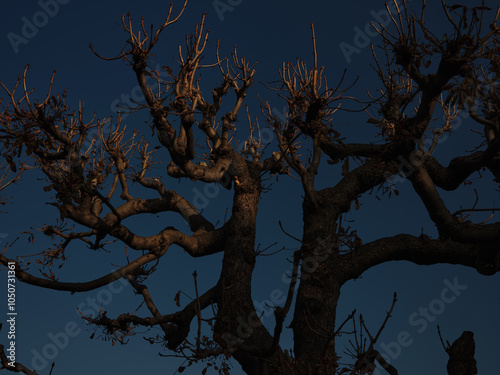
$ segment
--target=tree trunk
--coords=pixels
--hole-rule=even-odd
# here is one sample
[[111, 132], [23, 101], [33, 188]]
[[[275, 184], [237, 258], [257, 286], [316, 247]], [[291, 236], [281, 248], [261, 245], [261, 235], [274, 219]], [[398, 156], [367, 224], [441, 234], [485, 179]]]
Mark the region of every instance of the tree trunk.
[[475, 351], [475, 344], [472, 331], [464, 331], [462, 334], [447, 350], [449, 356], [449, 360], [447, 366], [448, 375], [473, 375], [477, 374], [476, 361], [474, 357]]
[[341, 285], [335, 271], [337, 261], [335, 241], [331, 234], [335, 232], [336, 222], [336, 215], [327, 209], [328, 205], [324, 204], [319, 199], [317, 206], [306, 200], [303, 206], [304, 231], [302, 248], [303, 252], [303, 258], [300, 283], [297, 294], [297, 298], [292, 326], [294, 333], [294, 353], [297, 360], [297, 374], [334, 374], [337, 367], [337, 358], [335, 350], [333, 333], [335, 325], [336, 311]]
[[255, 265], [255, 236], [257, 212], [260, 194], [260, 181], [249, 180], [236, 186], [230, 225], [230, 235], [226, 241], [220, 282], [223, 287], [222, 296], [219, 305], [219, 315], [215, 327], [215, 338], [240, 364], [245, 372], [250, 375], [267, 374], [273, 374], [269, 365], [270, 361], [259, 356], [260, 353], [271, 347], [272, 338], [261, 322], [254, 307], [251, 292], [252, 273]]

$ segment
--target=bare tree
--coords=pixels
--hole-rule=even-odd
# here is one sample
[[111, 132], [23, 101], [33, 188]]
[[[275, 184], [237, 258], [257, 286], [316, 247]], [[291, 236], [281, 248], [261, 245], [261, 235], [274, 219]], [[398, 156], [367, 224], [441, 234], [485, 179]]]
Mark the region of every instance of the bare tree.
[[[3, 152], [6, 151], [4, 147], [8, 148], [13, 147], [6, 141], [6, 146], [2, 145], [1, 155], [3, 156], [3, 160], [0, 164], [0, 191], [2, 191], [12, 184], [19, 180], [21, 177], [22, 173], [26, 166], [23, 164], [20, 169], [17, 166], [12, 157], [12, 152]], [[4, 111], [0, 115], [2, 118], [2, 122], [6, 121], [7, 122], [11, 120], [8, 117], [8, 111]], [[8, 202], [8, 198], [2, 197], [0, 195], [0, 205], [4, 205]], [[3, 102], [0, 100], [0, 104]]]
[[[8, 101], [0, 117], [5, 158], [10, 162], [25, 155], [44, 173], [49, 184], [43, 189], [56, 191], [54, 204], [64, 221], [43, 228], [43, 233], [59, 242], [55, 249], [44, 251], [38, 261], [45, 277], [36, 277], [17, 260], [0, 255], [1, 263], [15, 262], [17, 279], [39, 287], [72, 292], [87, 292], [124, 278], [144, 300], [150, 316], [126, 313], [110, 318], [105, 312], [83, 317], [114, 341], [125, 342], [137, 326], [158, 327], [163, 331], [156, 341], [193, 362], [217, 357], [234, 358], [247, 374], [370, 374], [378, 363], [389, 374], [399, 373], [374, 348], [393, 310], [396, 296], [383, 324], [374, 336], [360, 315], [357, 326], [354, 312], [336, 329], [336, 310], [342, 286], [378, 264], [403, 259], [421, 265], [444, 263], [468, 266], [487, 276], [500, 270], [500, 222], [475, 223], [465, 220], [464, 213], [495, 209], [474, 207], [451, 214], [437, 190], [454, 191], [476, 171], [488, 169], [498, 183], [500, 176], [500, 92], [496, 81], [500, 72], [499, 9], [441, 4], [451, 31], [438, 38], [425, 24], [425, 0], [420, 14], [415, 15], [406, 4], [393, 13], [388, 7], [392, 26], [373, 25], [383, 38], [382, 49], [373, 48], [375, 74], [380, 78], [381, 88], [368, 102], [349, 97], [344, 80], [330, 87], [319, 63], [313, 24], [312, 29], [313, 65], [284, 63], [279, 71], [280, 83], [274, 88], [285, 101], [287, 108], [286, 120], [275, 117], [267, 100], [262, 102], [262, 114], [277, 138], [276, 150], [264, 159], [258, 124], [248, 115], [250, 136], [241, 149], [234, 140], [238, 118], [244, 116], [244, 101], [256, 73], [253, 65], [234, 51], [230, 57], [221, 57], [217, 46], [212, 64], [201, 63], [208, 39], [204, 16], [178, 52], [178, 67], [152, 67], [149, 60], [163, 30], [180, 19], [188, 1], [175, 16], [172, 6], [162, 27], [149, 30], [142, 20], [135, 31], [131, 15], [123, 15], [122, 24], [127, 36], [127, 46], [117, 57], [99, 57], [106, 60], [122, 60], [131, 66], [146, 102], [135, 109], [149, 111], [156, 142], [126, 129], [120, 118], [84, 121], [83, 107], [71, 112], [65, 94], [52, 94], [52, 77], [47, 95], [38, 101], [28, 89], [26, 71], [12, 90], [3, 85]], [[255, 238], [259, 201], [263, 188], [263, 180], [270, 175], [289, 175], [301, 181], [303, 189], [303, 231], [300, 248], [293, 253], [291, 281], [284, 306], [275, 307], [275, 329], [269, 333], [260, 320], [251, 298], [252, 275], [257, 257]], [[364, 243], [355, 231], [342, 225], [341, 216], [358, 206], [359, 197], [377, 188], [388, 194], [396, 191], [391, 181], [400, 174], [409, 180], [438, 230], [439, 238], [401, 234]], [[146, 284], [157, 263], [172, 245], [178, 245], [194, 258], [223, 252], [223, 264], [218, 282], [195, 299], [179, 311], [167, 314], [160, 312]], [[177, 191], [167, 189], [164, 178], [152, 176], [155, 152], [164, 147], [172, 159], [167, 167], [168, 177], [220, 184], [232, 191], [232, 209], [229, 219], [217, 228]], [[119, 241], [134, 253], [127, 253], [128, 264], [97, 279], [76, 283], [58, 281], [51, 266], [64, 260], [67, 246], [82, 242], [91, 249], [104, 249], [110, 241]], [[357, 100], [362, 110], [368, 103], [379, 111], [368, 120], [381, 131], [382, 143], [349, 143], [335, 128], [335, 112], [348, 100]], [[457, 112], [466, 108], [484, 138], [472, 153], [454, 157], [446, 167], [433, 154], [441, 134], [452, 132]], [[132, 217], [159, 212], [176, 212], [190, 225], [190, 235], [170, 226], [152, 236], [135, 235]], [[335, 338], [347, 323], [353, 324], [352, 364], [339, 365]], [[340, 180], [335, 185], [318, 190], [314, 185], [322, 159], [331, 164], [342, 164]], [[471, 333], [464, 333], [466, 339], [446, 349], [450, 355], [449, 374], [459, 374], [453, 368], [458, 346], [473, 357], [474, 343]], [[280, 337], [285, 319], [292, 310], [293, 353], [280, 348]], [[218, 70], [221, 80], [207, 95], [199, 78], [201, 69]], [[133, 184], [156, 193], [157, 198], [142, 198], [129, 187]], [[65, 228], [66, 221], [87, 229], [76, 232]], [[201, 324], [209, 324], [213, 337], [202, 335]], [[198, 321], [198, 330], [189, 341], [192, 320]], [[445, 123], [432, 119], [442, 111]], [[207, 141], [203, 144], [196, 143], [200, 137]], [[219, 373], [228, 373], [223, 365]], [[139, 164], [132, 156], [139, 155]]]

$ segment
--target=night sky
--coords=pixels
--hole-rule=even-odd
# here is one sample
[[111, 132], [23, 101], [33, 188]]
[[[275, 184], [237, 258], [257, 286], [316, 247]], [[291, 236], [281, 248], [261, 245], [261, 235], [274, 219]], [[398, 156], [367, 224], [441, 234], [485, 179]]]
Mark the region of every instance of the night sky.
[[[206, 12], [206, 27], [211, 31], [204, 63], [215, 63], [215, 42], [220, 38], [221, 54], [227, 56], [237, 44], [239, 56], [258, 63], [254, 86], [249, 91], [246, 103], [253, 117], [258, 116], [262, 129], [267, 125], [260, 113], [258, 96], [270, 102], [277, 116], [284, 112], [284, 101], [266, 87], [279, 79], [278, 70], [284, 62], [300, 59], [312, 64], [311, 21], [315, 25], [319, 60], [332, 87], [346, 70], [346, 86], [359, 78], [349, 94], [368, 101], [366, 90], [380, 87], [370, 64], [373, 60], [368, 43], [381, 44], [381, 37], [366, 35], [367, 25], [381, 17], [385, 10], [383, 1], [276, 1], [271, 4], [264, 1], [234, 0], [202, 1], [191, 0], [181, 20], [165, 30], [155, 48], [154, 64], [176, 66], [177, 47]], [[90, 42], [100, 54], [109, 57], [117, 55], [125, 45], [126, 35], [121, 28], [121, 14], [130, 12], [136, 23], [143, 16], [146, 24], [161, 25], [168, 10], [168, 2], [117, 0], [102, 2], [69, 0], [43, 1], [4, 2], [0, 16], [0, 81], [10, 88], [29, 62], [28, 82], [40, 99], [45, 94], [53, 69], [56, 73], [54, 92], [68, 91], [68, 103], [75, 109], [79, 100], [84, 102], [87, 119], [95, 112], [98, 118], [117, 116], [117, 105], [130, 105], [129, 97], [141, 100], [131, 67], [120, 61], [106, 62], [97, 58], [88, 47]], [[445, 374], [447, 356], [439, 340], [436, 325], [440, 325], [443, 338], [453, 343], [465, 329], [474, 331], [479, 375], [497, 375], [500, 343], [496, 336], [500, 329], [500, 276], [482, 276], [472, 269], [449, 265], [419, 266], [405, 262], [391, 262], [372, 269], [343, 288], [337, 315], [341, 323], [354, 308], [363, 315], [372, 331], [377, 330], [391, 304], [393, 293], [398, 292], [398, 302], [377, 347], [402, 374]], [[184, 359], [163, 358], [158, 354], [173, 354], [141, 338], [156, 336], [160, 329], [139, 328], [128, 344], [123, 346], [100, 340], [98, 330], [93, 340], [89, 338], [96, 329], [85, 324], [76, 310], [95, 315], [101, 302], [110, 317], [135, 310], [142, 301], [127, 284], [118, 281], [111, 286], [85, 293], [70, 294], [17, 283], [17, 361], [48, 375], [53, 360], [56, 364], [52, 375], [122, 374], [149, 373], [174, 374]], [[276, 243], [269, 251], [287, 248], [276, 255], [258, 258], [254, 274], [253, 294], [256, 308], [268, 328], [274, 328], [274, 317], [266, 303], [282, 302], [288, 286], [284, 273], [292, 268], [287, 259], [299, 244], [281, 231], [279, 220], [288, 233], [300, 238], [302, 229], [302, 188], [300, 182], [286, 176], [265, 181], [268, 191], [262, 195], [259, 210], [257, 242], [262, 249]], [[54, 224], [58, 216], [56, 209], [46, 203], [53, 199], [53, 192], [44, 192], [41, 171], [27, 171], [22, 180], [2, 193], [11, 198], [10, 203], [0, 208], [2, 246], [19, 238], [7, 253], [7, 257], [39, 253], [51, 243], [36, 229], [46, 224]], [[360, 209], [344, 216], [344, 225], [356, 229], [364, 243], [400, 233], [437, 235], [437, 231], [409, 182], [402, 179], [395, 185], [400, 195], [387, 196], [375, 191], [362, 197]], [[197, 271], [201, 293], [216, 284], [221, 266], [221, 254], [193, 260], [178, 247], [172, 247], [159, 263], [158, 270], [147, 283], [162, 314], [176, 312], [174, 297], [179, 290], [190, 296], [194, 295], [193, 271]], [[159, 165], [153, 171], [170, 189], [174, 189], [193, 202], [211, 222], [223, 223], [226, 210], [231, 210], [231, 193], [219, 186], [167, 178], [165, 169], [170, 160], [166, 152], [157, 153]], [[69, 248], [67, 265], [55, 271], [60, 281], [85, 281], [100, 277], [126, 262], [123, 245], [111, 245], [109, 253], [92, 251], [79, 243]], [[469, 178], [475, 185], [464, 186], [451, 193], [440, 192], [451, 212], [473, 206], [475, 199], [473, 187], [479, 192], [478, 207], [489, 208], [499, 206], [498, 185], [488, 171], [481, 176], [477, 172]], [[368, 116], [362, 112], [339, 111], [334, 127], [350, 142], [382, 142], [374, 126], [367, 123]], [[481, 142], [480, 137], [471, 131], [475, 126], [464, 116], [451, 137], [439, 144], [435, 154], [445, 166], [452, 157], [464, 154]], [[127, 224], [139, 234], [152, 235], [169, 225], [189, 233], [189, 227], [179, 216], [166, 213], [138, 218]], [[137, 129], [149, 140], [151, 133], [146, 110], [126, 115], [124, 122], [129, 130]], [[341, 178], [339, 167], [328, 165], [324, 158], [316, 187], [333, 186]], [[446, 31], [443, 11], [429, 6], [428, 24], [436, 34]], [[206, 93], [219, 80], [218, 69], [201, 72]], [[246, 116], [240, 115], [238, 142], [244, 142], [248, 127]], [[292, 348], [292, 336], [290, 328], [282, 334], [281, 347]], [[271, 131], [262, 131], [271, 143], [264, 156], [275, 150]], [[0, 335], [0, 343], [7, 344], [5, 317]], [[346, 100], [344, 108], [358, 111], [359, 104]], [[233, 374], [243, 374], [237, 362], [231, 360]], [[348, 335], [337, 339], [339, 356]], [[482, 222], [488, 214], [471, 216], [473, 222]], [[187, 373], [199, 373], [203, 365], [188, 368]], [[174, 0], [174, 13], [181, 8], [183, 1]], [[29, 242], [25, 230], [35, 234], [33, 243]], [[421, 1], [414, 0], [408, 3], [419, 10]], [[183, 293], [181, 304], [190, 300]], [[436, 127], [443, 123], [437, 114]], [[31, 266], [31, 272], [38, 276], [36, 267]], [[143, 306], [137, 314], [147, 314]], [[6, 306], [5, 294], [0, 301]]]

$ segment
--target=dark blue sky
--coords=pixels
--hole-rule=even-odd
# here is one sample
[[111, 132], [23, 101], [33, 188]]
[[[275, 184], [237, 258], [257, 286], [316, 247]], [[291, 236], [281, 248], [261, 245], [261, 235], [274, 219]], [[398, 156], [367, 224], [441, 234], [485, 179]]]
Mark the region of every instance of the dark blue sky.
[[[181, 21], [165, 30], [156, 48], [155, 62], [173, 65], [177, 48], [205, 12], [211, 43], [221, 38], [221, 54], [229, 54], [236, 43], [239, 55], [258, 62], [254, 88], [249, 91], [247, 104], [254, 115], [260, 115], [257, 93], [271, 102], [276, 114], [283, 112], [284, 103], [260, 83], [278, 80], [278, 69], [282, 63], [300, 58], [312, 63], [310, 21], [315, 23], [320, 64], [325, 66], [329, 83], [334, 85], [347, 67], [347, 82], [360, 78], [350, 94], [367, 100], [366, 89], [379, 87], [370, 66], [371, 55], [365, 39], [377, 44], [381, 37], [362, 37], [360, 32], [384, 12], [383, 1], [342, 2], [338, 1], [274, 1], [223, 0], [215, 1], [190, 1]], [[447, 356], [440, 344], [436, 329], [438, 323], [446, 340], [454, 341], [465, 330], [475, 331], [477, 366], [481, 375], [498, 375], [496, 358], [500, 352], [500, 344], [491, 333], [500, 331], [500, 276], [487, 277], [460, 266], [440, 265], [425, 267], [394, 261], [371, 270], [344, 288], [337, 315], [341, 322], [354, 307], [365, 316], [369, 327], [376, 331], [397, 291], [399, 300], [380, 342], [379, 351], [394, 357], [390, 360], [402, 374], [445, 373]], [[127, 36], [120, 28], [121, 13], [130, 12], [136, 20], [143, 15], [146, 24], [160, 25], [166, 14], [168, 3], [156, 1], [60, 1], [57, 8], [42, 0], [3, 4], [0, 19], [0, 81], [11, 87], [29, 62], [29, 83], [41, 97], [45, 93], [52, 71], [56, 70], [56, 90], [69, 89], [68, 102], [74, 106], [83, 99], [88, 116], [95, 111], [98, 117], [116, 116], [114, 109], [136, 95], [137, 87], [132, 69], [121, 62], [105, 62], [95, 57], [88, 47], [90, 41], [102, 55], [110, 57], [119, 53]], [[66, 329], [75, 334], [46, 363], [57, 362], [53, 375], [158, 373], [173, 374], [182, 361], [158, 356], [161, 346], [152, 346], [141, 338], [141, 329], [126, 347], [88, 338], [94, 330], [85, 325], [75, 308], [96, 314], [93, 299], [103, 302], [109, 316], [134, 311], [141, 301], [128, 286], [117, 283], [113, 287], [75, 295], [18, 284], [17, 360], [30, 367], [32, 361], [43, 368], [37, 353], [52, 355], [48, 345]], [[436, 230], [407, 180], [397, 184], [400, 196], [375, 198], [376, 192], [360, 199], [361, 209], [346, 216], [365, 242], [399, 233], [436, 235]], [[194, 295], [192, 272], [198, 271], [201, 292], [216, 283], [221, 263], [221, 255], [194, 260], [177, 248], [172, 248], [160, 262], [159, 269], [149, 281], [150, 289], [162, 313], [174, 312], [174, 296], [180, 288], [188, 295]], [[298, 238], [301, 234], [301, 183], [282, 176], [279, 182], [271, 178], [271, 190], [263, 195], [260, 206], [257, 243], [264, 247], [278, 241], [277, 247], [294, 249], [298, 246], [279, 229], [278, 220]], [[12, 241], [23, 231], [53, 223], [58, 216], [54, 208], [46, 205], [52, 193], [44, 193], [37, 173], [30, 173], [6, 193], [14, 198], [3, 208], [1, 232], [8, 236], [1, 241]], [[103, 275], [125, 261], [123, 247], [115, 247], [111, 254], [96, 253], [83, 247], [74, 246], [70, 251], [70, 260], [58, 273], [60, 281], [82, 281]], [[259, 258], [254, 275], [254, 299], [258, 311], [265, 308], [265, 301], [280, 300], [280, 291], [286, 293], [287, 285], [282, 276], [291, 266], [285, 259], [292, 252], [282, 252], [277, 256]], [[230, 192], [198, 183], [182, 183], [166, 178], [165, 183], [201, 207], [208, 219], [223, 222], [226, 208], [231, 205]], [[365, 114], [341, 112], [335, 119], [339, 131], [350, 141], [380, 141]], [[463, 154], [471, 148], [470, 140], [479, 141], [471, 131], [472, 126], [465, 117], [451, 138], [440, 144], [436, 154], [444, 164], [454, 156]], [[189, 230], [177, 216], [164, 214], [134, 223], [140, 234], [152, 234], [170, 225]], [[479, 207], [491, 207], [498, 203], [497, 186], [488, 173], [480, 182], [478, 174], [471, 176], [480, 193]], [[47, 246], [46, 239], [37, 234], [33, 245], [23, 235], [7, 254], [11, 257], [39, 252]], [[442, 195], [451, 211], [474, 204], [473, 190], [469, 187]], [[324, 164], [316, 187], [330, 186], [340, 180], [339, 170]], [[146, 112], [128, 115], [124, 122], [129, 126], [150, 135]], [[442, 11], [431, 7], [428, 16], [429, 25], [439, 34], [444, 23]], [[290, 329], [282, 335], [282, 347], [292, 347]], [[398, 352], [397, 337], [407, 331], [406, 346]], [[217, 80], [217, 71], [205, 71], [202, 76], [206, 81]], [[442, 292], [450, 283], [466, 286], [452, 293]], [[273, 328], [274, 318], [264, 310], [264, 324]], [[204, 58], [207, 63], [215, 62], [210, 45]], [[155, 172], [164, 177], [168, 156]], [[347, 57], [344, 52], [347, 45], [357, 49]], [[236, 361], [232, 361], [235, 375], [242, 373]], [[26, 26], [26, 21], [40, 25], [34, 30]], [[6, 333], [1, 331], [0, 342], [7, 343]], [[221, 14], [220, 3], [230, 7]], [[49, 365], [38, 373], [48, 375]], [[180, 8], [182, 1], [175, 0], [175, 10]], [[420, 0], [415, 0], [409, 3], [419, 8]], [[356, 108], [355, 103], [345, 103], [346, 108]], [[144, 336], [155, 336], [158, 331], [152, 330]], [[247, 129], [246, 120], [239, 128]], [[338, 352], [342, 352], [340, 337]]]

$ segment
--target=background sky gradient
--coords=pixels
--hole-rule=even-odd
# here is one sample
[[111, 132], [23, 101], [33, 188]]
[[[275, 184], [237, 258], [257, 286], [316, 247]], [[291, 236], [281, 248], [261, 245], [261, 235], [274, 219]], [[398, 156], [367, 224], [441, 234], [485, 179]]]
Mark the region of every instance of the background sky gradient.
[[[310, 21], [315, 24], [319, 60], [331, 85], [335, 85], [347, 68], [346, 83], [359, 79], [349, 94], [367, 100], [366, 90], [380, 86], [370, 66], [372, 59], [367, 42], [381, 43], [381, 37], [364, 37], [359, 33], [384, 13], [383, 1], [276, 1], [221, 0], [216, 2], [191, 0], [181, 20], [164, 31], [155, 49], [154, 63], [174, 66], [178, 47], [206, 11], [206, 25], [210, 32], [210, 43], [203, 61], [213, 64], [216, 39], [221, 39], [221, 55], [229, 55], [234, 45], [238, 45], [238, 54], [258, 63], [254, 87], [248, 92], [247, 103], [252, 114], [259, 116], [263, 129], [265, 124], [260, 112], [257, 94], [270, 101], [277, 115], [284, 112], [284, 101], [263, 85], [279, 79], [278, 70], [284, 62], [300, 58], [310, 64], [312, 60]], [[398, 303], [378, 345], [378, 351], [387, 354], [402, 375], [445, 374], [447, 357], [438, 338], [436, 324], [440, 325], [444, 338], [452, 342], [465, 330], [474, 331], [479, 375], [497, 375], [500, 342], [496, 337], [500, 329], [500, 275], [485, 277], [463, 266], [441, 265], [426, 267], [403, 262], [392, 262], [374, 268], [342, 289], [337, 316], [340, 322], [355, 308], [362, 314], [373, 331], [377, 330], [390, 306], [394, 292], [398, 292]], [[49, 2], [42, 1], [4, 2], [0, 16], [0, 80], [11, 88], [27, 63], [31, 64], [27, 80], [41, 98], [45, 93], [52, 71], [56, 70], [54, 93], [68, 88], [68, 103], [76, 108], [79, 99], [84, 102], [88, 119], [95, 110], [99, 118], [116, 115], [117, 104], [126, 105], [138, 92], [133, 70], [120, 61], [106, 62], [97, 58], [88, 47], [90, 42], [102, 55], [113, 57], [124, 47], [127, 35], [121, 30], [121, 15], [129, 11], [136, 21], [143, 15], [146, 24], [161, 25], [168, 9], [168, 2], [153, 1], [111, 0], [105, 2], [64, 0], [44, 18], [40, 13]], [[128, 345], [122, 346], [89, 337], [95, 330], [85, 324], [75, 308], [95, 315], [100, 301], [111, 316], [134, 311], [141, 302], [130, 287], [117, 281], [113, 286], [85, 293], [72, 294], [17, 284], [17, 360], [29, 367], [38, 366], [40, 374], [48, 374], [52, 360], [57, 364], [52, 375], [125, 374], [173, 374], [184, 360], [161, 357], [158, 353], [173, 354], [140, 338], [155, 336], [160, 330], [139, 329]], [[272, 312], [265, 302], [280, 302], [288, 287], [284, 273], [292, 267], [287, 259], [299, 245], [280, 230], [278, 220], [289, 233], [300, 238], [302, 229], [301, 204], [302, 189], [299, 182], [282, 175], [278, 183], [274, 177], [265, 183], [271, 189], [261, 197], [257, 241], [262, 249], [276, 242], [275, 250], [281, 247], [291, 250], [258, 259], [254, 274], [253, 294], [257, 311], [263, 311], [263, 323], [271, 329], [275, 326]], [[375, 191], [362, 197], [360, 210], [345, 215], [345, 224], [355, 228], [364, 242], [400, 233], [437, 235], [436, 230], [408, 181], [400, 181], [396, 187], [401, 194], [390, 198]], [[33, 244], [21, 233], [55, 221], [59, 213], [45, 203], [51, 200], [52, 192], [44, 192], [41, 173], [30, 172], [5, 194], [13, 197], [0, 213], [2, 244], [20, 238], [7, 253], [9, 257], [37, 253], [48, 246], [48, 240], [37, 233]], [[179, 248], [171, 247], [148, 284], [160, 311], [165, 314], [175, 311], [174, 297], [178, 290], [194, 296], [193, 270], [199, 274], [200, 293], [214, 285], [218, 278], [222, 258], [220, 254], [201, 259], [192, 259]], [[56, 272], [60, 281], [83, 281], [99, 277], [126, 262], [122, 245], [111, 247], [112, 253], [96, 252], [76, 244], [69, 249], [69, 262]], [[223, 223], [225, 213], [231, 206], [231, 193], [217, 186], [164, 178], [163, 182], [199, 207], [210, 221]], [[335, 118], [335, 128], [350, 142], [381, 141], [364, 113], [340, 112]], [[461, 155], [481, 141], [471, 130], [474, 126], [464, 116], [452, 137], [439, 144], [436, 154], [444, 165], [454, 156]], [[140, 219], [132, 225], [137, 234], [149, 235], [171, 225], [187, 232], [188, 226], [176, 215], [162, 214]], [[481, 180], [477, 173], [471, 176], [480, 195], [479, 208], [498, 206], [498, 186], [487, 172]], [[475, 203], [471, 185], [442, 195], [451, 212]], [[340, 178], [339, 167], [328, 166], [323, 160], [316, 188], [334, 185]], [[147, 112], [143, 111], [127, 115], [123, 123], [150, 136]], [[445, 25], [443, 10], [429, 6], [428, 22], [437, 35]], [[48, 345], [66, 329], [75, 334], [54, 353]], [[448, 283], [467, 286], [455, 294], [445, 294], [447, 303], [439, 302]], [[202, 71], [202, 82], [209, 84], [219, 81], [218, 70]], [[157, 155], [162, 162], [154, 172], [166, 177], [165, 167], [170, 161], [165, 152]], [[283, 332], [281, 344], [285, 349], [293, 346], [289, 328]], [[23, 25], [34, 18], [42, 26], [23, 34]], [[25, 37], [27, 42], [14, 46], [9, 39], [9, 32]], [[341, 48], [342, 42], [359, 49], [346, 58]], [[412, 344], [402, 348], [395, 344], [401, 332], [407, 332], [405, 341]], [[234, 375], [243, 374], [237, 362], [231, 360]], [[338, 339], [338, 355], [342, 354], [345, 335]], [[0, 343], [7, 344], [4, 320]], [[408, 3], [419, 11], [421, 0], [414, 0]], [[192, 366], [187, 373], [198, 373], [203, 366]], [[246, 115], [237, 130], [247, 130]], [[422, 308], [430, 308], [429, 318], [422, 318]], [[174, 12], [181, 7], [182, 1], [174, 0]], [[353, 102], [346, 102], [345, 108], [360, 108]], [[230, 9], [221, 14], [221, 3]], [[6, 308], [6, 294], [0, 299]], [[471, 218], [482, 222], [483, 215]], [[181, 303], [187, 303], [189, 298], [182, 296]], [[262, 133], [272, 139], [270, 131]]]

